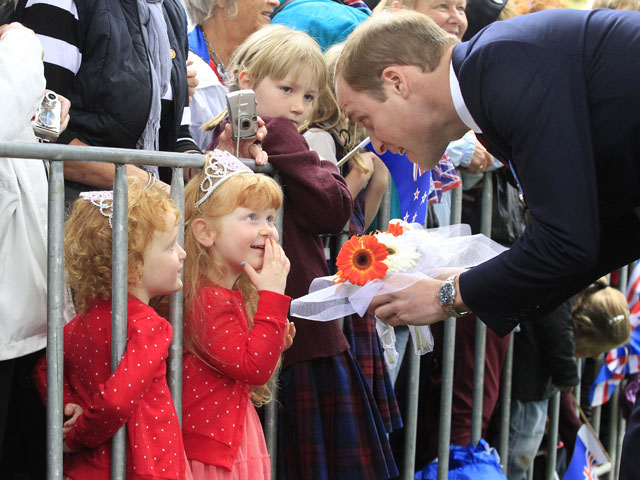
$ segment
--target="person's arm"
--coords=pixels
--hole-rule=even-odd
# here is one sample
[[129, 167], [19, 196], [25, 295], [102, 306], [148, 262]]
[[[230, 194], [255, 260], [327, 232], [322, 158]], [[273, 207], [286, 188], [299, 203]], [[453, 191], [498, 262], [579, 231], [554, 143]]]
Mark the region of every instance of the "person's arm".
[[352, 211], [352, 198], [344, 180], [335, 165], [328, 161], [320, 160], [317, 154], [309, 149], [305, 140], [298, 132], [293, 122], [283, 118], [270, 119], [267, 125], [269, 133], [262, 142], [263, 149], [269, 154], [269, 161], [281, 173], [287, 194], [289, 211], [299, 225], [311, 234], [339, 233], [349, 219]]
[[208, 362], [221, 372], [238, 381], [246, 382], [250, 385], [263, 385], [268, 381], [274, 370], [282, 350], [287, 329], [286, 325], [289, 302], [289, 297], [273, 292], [264, 290], [259, 292], [258, 308], [254, 318], [254, 327], [250, 330], [241, 324], [245, 319], [240, 317], [245, 306], [236, 301], [222, 302], [219, 295], [215, 295], [214, 290], [204, 291], [205, 296], [199, 300], [205, 308], [205, 329], [202, 345], [206, 347], [205, 353]]
[[[590, 115], [585, 83], [572, 81], [574, 74], [582, 78], [583, 72], [556, 52], [549, 53], [531, 45], [498, 45], [481, 52], [483, 68], [481, 106], [486, 119], [481, 126], [489, 140], [511, 147], [511, 157], [524, 192], [533, 222], [507, 252], [460, 275], [460, 294], [469, 308], [498, 333], [504, 335], [523, 319], [532, 317], [541, 309], [548, 310], [578, 291], [591, 281], [589, 273], [595, 266], [600, 253], [600, 238], [595, 165], [589, 121]], [[460, 75], [462, 89], [478, 93], [478, 79], [465, 81], [463, 65]], [[518, 78], [507, 78], [512, 71], [518, 71]]]
[[79, 70], [82, 59], [81, 49], [81, 35], [77, 9], [74, 0], [41, 0], [37, 2], [29, 2], [24, 10], [21, 10], [19, 21], [35, 32], [41, 43], [45, 53], [44, 58], [44, 72], [48, 88], [68, 98], [69, 91], [75, 75]]
[[544, 346], [545, 351], [542, 359], [547, 369], [551, 373], [552, 383], [557, 387], [571, 387], [577, 385], [580, 380], [575, 359], [575, 346], [573, 336], [572, 305], [571, 300], [567, 300], [551, 312], [535, 321], [537, 325], [537, 332], [541, 340], [540, 344]]
[[148, 316], [144, 314], [134, 320], [129, 318], [127, 347], [117, 368], [93, 397], [67, 436], [65, 441], [70, 451], [77, 451], [84, 447], [93, 448], [103, 443], [113, 436], [121, 426], [125, 424], [151, 385], [154, 377], [166, 361], [172, 334], [170, 325], [158, 316]]
[[32, 31], [14, 22], [14, 24], [0, 26], [0, 72], [0, 91], [6, 93], [0, 105], [0, 140], [12, 140], [27, 127], [37, 108], [41, 103], [44, 95], [45, 81], [43, 74], [42, 51], [42, 46]]

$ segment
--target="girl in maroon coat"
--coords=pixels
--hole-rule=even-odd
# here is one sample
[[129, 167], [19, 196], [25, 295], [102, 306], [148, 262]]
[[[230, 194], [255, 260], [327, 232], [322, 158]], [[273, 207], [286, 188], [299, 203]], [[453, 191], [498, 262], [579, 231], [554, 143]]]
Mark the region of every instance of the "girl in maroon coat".
[[[295, 299], [306, 294], [313, 278], [330, 275], [320, 234], [338, 234], [348, 222], [352, 211], [352, 199], [344, 180], [333, 163], [321, 160], [309, 147], [298, 130], [310, 117], [316, 98], [327, 82], [327, 69], [318, 44], [305, 33], [282, 26], [268, 26], [252, 34], [234, 53], [229, 67], [237, 87], [256, 91], [257, 113], [265, 119], [268, 133], [262, 142], [262, 147], [281, 176], [284, 191], [283, 248], [291, 263], [291, 274], [288, 278], [285, 293]], [[337, 321], [316, 322], [293, 318], [297, 331], [296, 341], [284, 356], [278, 401], [282, 404], [278, 421], [277, 476], [283, 479], [311, 478], [316, 479], [386, 479], [398, 473], [391, 454], [384, 425], [371, 391], [361, 370]]]
[[218, 150], [210, 152], [208, 161], [201, 173], [187, 185], [185, 195], [185, 246], [189, 255], [185, 265], [185, 343], [183, 389], [183, 432], [187, 454], [195, 479], [243, 479], [260, 480], [270, 478], [270, 462], [261, 425], [253, 403], [261, 405], [270, 401], [271, 393], [266, 384], [274, 374], [281, 352], [291, 345], [296, 328], [286, 320], [290, 298], [283, 295], [289, 270], [289, 262], [278, 242], [278, 233], [275, 227], [276, 211], [282, 202], [282, 191], [276, 182], [267, 176], [256, 174], [230, 154]]

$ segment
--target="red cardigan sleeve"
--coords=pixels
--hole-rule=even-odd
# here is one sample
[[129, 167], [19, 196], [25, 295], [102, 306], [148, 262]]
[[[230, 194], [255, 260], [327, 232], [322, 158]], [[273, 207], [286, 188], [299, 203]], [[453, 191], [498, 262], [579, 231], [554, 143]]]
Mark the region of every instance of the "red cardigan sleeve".
[[203, 335], [202, 348], [206, 349], [207, 360], [216, 369], [237, 381], [242, 381], [252, 385], [263, 385], [269, 380], [280, 356], [284, 340], [285, 328], [290, 298], [271, 291], [260, 291], [257, 311], [254, 317], [254, 327], [249, 330], [243, 303], [234, 297], [221, 297], [221, 291], [214, 288], [201, 289], [200, 305], [203, 313], [194, 317], [193, 322], [203, 322], [202, 329], [198, 329]]
[[172, 334], [172, 329], [169, 323], [157, 315], [151, 316], [145, 315], [139, 318], [129, 318], [127, 347], [117, 368], [93, 396], [66, 439], [67, 444], [73, 451], [86, 447], [93, 448], [103, 443], [114, 435], [121, 426], [125, 424], [151, 385], [154, 377], [160, 369], [164, 369]]

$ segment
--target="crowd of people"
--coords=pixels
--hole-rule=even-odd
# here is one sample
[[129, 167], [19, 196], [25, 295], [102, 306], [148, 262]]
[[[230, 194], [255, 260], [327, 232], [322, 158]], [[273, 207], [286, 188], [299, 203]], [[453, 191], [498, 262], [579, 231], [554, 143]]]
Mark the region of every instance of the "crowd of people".
[[[66, 212], [64, 250], [66, 284], [64, 342], [64, 478], [110, 478], [111, 437], [125, 426], [127, 479], [269, 479], [274, 463], [278, 479], [397, 479], [404, 446], [406, 366], [389, 368], [375, 327], [376, 317], [397, 326], [400, 344], [404, 325], [434, 324], [435, 350], [421, 359], [416, 470], [437, 456], [442, 354], [442, 320], [450, 316], [467, 317], [457, 321], [451, 444], [470, 443], [476, 317], [488, 325], [481, 434], [491, 442], [509, 336], [514, 335], [514, 367], [507, 477], [522, 480], [541, 446], [550, 395], [560, 389], [567, 400], [580, 379], [575, 357], [595, 357], [630, 340], [629, 313], [624, 296], [601, 277], [640, 256], [637, 183], [638, 74], [627, 70], [640, 44], [640, 13], [562, 10], [534, 12], [569, 7], [560, 0], [521, 1], [445, 0], [215, 0], [0, 0], [0, 82], [10, 94], [0, 108], [0, 140], [35, 141], [31, 121], [46, 92], [55, 92], [61, 106], [59, 144], [207, 154], [203, 168], [186, 171], [184, 219], [169, 194], [172, 169], [129, 165], [127, 347], [117, 368], [111, 371], [112, 222], [114, 166], [103, 162], [64, 162]], [[396, 294], [376, 296], [368, 313], [320, 323], [290, 316], [289, 302], [306, 294], [313, 279], [334, 274], [337, 234], [362, 235], [373, 228], [390, 175], [376, 154], [363, 151], [338, 162], [368, 135], [377, 153], [401, 153], [438, 178], [446, 169], [454, 179], [429, 206], [428, 227], [446, 226], [451, 218], [450, 188], [463, 184], [463, 218], [478, 234], [480, 194], [486, 172], [494, 172], [493, 238], [512, 249], [472, 269], [420, 282]], [[0, 256], [0, 471], [10, 479], [45, 477], [45, 446], [47, 258], [47, 164], [41, 161], [1, 158], [0, 163]], [[182, 424], [174, 406], [165, 374], [173, 328], [166, 318], [167, 295], [185, 289]], [[254, 91], [257, 117], [255, 137], [235, 143], [226, 94], [239, 90]], [[262, 407], [272, 400], [278, 390], [276, 456], [270, 459], [261, 419]], [[627, 460], [640, 450], [640, 409], [634, 410], [624, 447]], [[274, 165], [281, 183], [251, 170], [238, 157]], [[570, 404], [565, 444], [572, 445], [579, 422]], [[640, 9], [631, 0], [607, 1], [601, 8]], [[624, 460], [620, 478], [633, 479], [633, 466]], [[178, 244], [178, 223], [185, 221], [185, 246]], [[282, 233], [275, 229], [279, 207], [283, 206]]]

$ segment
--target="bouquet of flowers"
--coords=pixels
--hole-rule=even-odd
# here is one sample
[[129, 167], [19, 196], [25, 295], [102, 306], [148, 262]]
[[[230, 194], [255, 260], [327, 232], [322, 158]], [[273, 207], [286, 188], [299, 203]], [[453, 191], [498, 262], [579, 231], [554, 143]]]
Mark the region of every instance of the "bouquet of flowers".
[[[361, 316], [365, 313], [373, 297], [403, 290], [423, 279], [440, 277], [455, 268], [469, 268], [490, 259], [507, 249], [483, 235], [471, 235], [470, 226], [462, 224], [435, 229], [426, 229], [418, 224], [411, 224], [397, 219], [391, 221], [387, 231], [353, 237], [343, 245], [337, 258], [337, 275], [317, 278], [311, 284], [309, 294], [291, 302], [291, 315], [317, 321], [328, 321], [356, 313]], [[391, 368], [395, 367], [398, 357], [395, 347], [395, 335], [392, 326], [376, 318], [376, 325], [385, 353], [385, 359]], [[433, 338], [428, 326], [410, 327], [416, 353], [423, 354], [433, 350]]]

